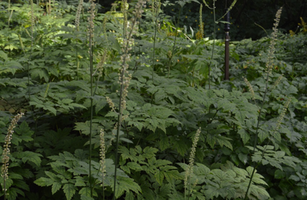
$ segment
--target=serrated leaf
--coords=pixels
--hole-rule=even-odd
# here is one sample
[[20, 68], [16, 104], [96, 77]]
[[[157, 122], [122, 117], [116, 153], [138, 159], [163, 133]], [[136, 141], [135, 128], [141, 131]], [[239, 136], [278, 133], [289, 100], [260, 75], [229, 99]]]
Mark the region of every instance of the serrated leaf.
[[89, 196], [81, 195], [81, 200], [93, 200], [95, 199]]
[[79, 192], [79, 194], [86, 197], [90, 197], [91, 195], [91, 189], [88, 187], [83, 187]]
[[29, 186], [25, 181], [21, 180], [14, 180], [14, 186], [26, 191], [30, 191], [30, 187]]
[[156, 172], [154, 176], [155, 176], [156, 181], [161, 185], [163, 184], [164, 176], [164, 172], [159, 170], [159, 171]]
[[0, 57], [3, 59], [5, 60], [3, 61], [7, 61], [8, 59], [8, 57], [6, 53], [2, 51], [0, 51]]
[[143, 152], [143, 156], [148, 159], [149, 159], [155, 156], [155, 153], [159, 152], [158, 151], [158, 149], [152, 147], [148, 147], [148, 146], [144, 148]]
[[66, 184], [63, 186], [63, 190], [65, 194], [67, 200], [71, 200], [76, 191], [76, 189], [74, 185], [72, 184]]
[[23, 178], [23, 176], [19, 174], [12, 172], [9, 173], [9, 177], [10, 179], [14, 179], [15, 182], [17, 178], [18, 179], [22, 180]]
[[299, 177], [295, 175], [292, 175], [288, 178], [297, 182], [301, 180], [300, 179]]
[[50, 106], [44, 106], [43, 109], [50, 112], [55, 116], [56, 116], [57, 110], [54, 108]]
[[228, 138], [223, 136], [219, 136], [217, 137], [216, 138], [217, 143], [218, 142], [221, 147], [225, 146], [232, 150], [233, 150], [232, 144], [227, 140], [231, 140]]
[[54, 182], [52, 185], [52, 194], [55, 194], [62, 186], [63, 185], [59, 182]]
[[23, 151], [25, 152], [20, 152], [18, 155], [19, 159], [20, 157], [24, 163], [29, 161], [34, 163], [35, 165], [39, 167], [41, 163], [41, 158], [39, 158], [43, 156], [41, 154], [29, 151]]
[[143, 122], [131, 121], [130, 122], [129, 120], [128, 125], [132, 125], [138, 128], [139, 131], [141, 131], [144, 125], [143, 126]]
[[240, 161], [244, 163], [245, 165], [247, 163], [248, 157], [246, 154], [239, 153], [238, 158], [239, 156]]
[[269, 136], [269, 132], [267, 131], [266, 131], [259, 129], [258, 137], [259, 137], [260, 142], [262, 142]]
[[165, 177], [168, 182], [172, 182], [174, 180], [179, 180], [183, 179], [179, 172], [176, 170], [171, 170], [169, 171], [165, 171], [164, 174]]
[[142, 171], [143, 169], [140, 165], [134, 162], [130, 162], [126, 164], [128, 165], [127, 166], [131, 169], [137, 171]]
[[159, 143], [160, 150], [163, 151], [168, 148], [170, 147], [169, 141], [167, 136], [163, 135], [160, 140]]
[[54, 181], [60, 180], [59, 179], [56, 174], [53, 173], [49, 171], [45, 171], [45, 174]]
[[281, 136], [279, 132], [275, 132], [273, 135], [274, 138], [279, 142], [281, 142]]
[[75, 187], [76, 186], [86, 186], [86, 185], [83, 178], [78, 176], [79, 177], [76, 177]]
[[[136, 183], [135, 183], [133, 179], [125, 177], [123, 177], [119, 176], [117, 180], [118, 185], [115, 193], [115, 197], [118, 198], [126, 191], [127, 192], [132, 191], [136, 193], [140, 193], [141, 191], [141, 190], [140, 186]], [[114, 191], [113, 184], [111, 186], [113, 191]]]
[[285, 152], [281, 151], [277, 151], [277, 153], [276, 151], [274, 157], [279, 158], [283, 158], [285, 156]]
[[209, 134], [207, 134], [206, 141], [210, 146], [212, 149], [213, 149], [216, 142], [216, 138]]
[[249, 141], [250, 137], [250, 135], [243, 129], [239, 129], [239, 131], [238, 132], [243, 142], [243, 144], [245, 144]]
[[49, 186], [53, 184], [55, 182], [49, 178], [43, 177], [42, 177], [38, 179], [33, 182], [39, 186]]

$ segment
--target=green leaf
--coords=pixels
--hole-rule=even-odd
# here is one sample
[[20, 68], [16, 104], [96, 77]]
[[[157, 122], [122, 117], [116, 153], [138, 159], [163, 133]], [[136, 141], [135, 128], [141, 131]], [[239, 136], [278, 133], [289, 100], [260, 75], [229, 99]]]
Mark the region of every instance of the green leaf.
[[247, 163], [248, 159], [248, 158], [247, 154], [245, 154], [239, 153], [238, 158], [239, 156], [240, 161], [244, 163], [245, 165]]
[[[118, 183], [117, 189], [115, 193], [116, 198], [119, 198], [125, 191], [127, 192], [132, 191], [136, 193], [140, 193], [141, 191], [141, 190], [140, 186], [136, 183], [135, 183], [133, 179], [125, 177], [123, 177], [119, 176], [117, 179], [117, 185]], [[111, 184], [111, 186], [114, 192], [113, 184]]]
[[[34, 132], [34, 131], [31, 130], [27, 122], [25, 121], [23, 121], [19, 126], [15, 128], [15, 132], [19, 135], [17, 137], [22, 141], [28, 142], [33, 140], [32, 134], [33, 136]], [[14, 139], [16, 137], [13, 137], [13, 141]]]
[[216, 139], [219, 144], [221, 147], [225, 146], [232, 150], [233, 150], [232, 144], [227, 140], [231, 140], [229, 138], [222, 136], [217, 136]]
[[76, 191], [76, 189], [74, 185], [72, 184], [66, 184], [63, 186], [63, 190], [65, 194], [67, 200], [71, 200]]
[[128, 165], [127, 166], [131, 169], [137, 171], [142, 171], [143, 169], [140, 165], [134, 162], [130, 162], [126, 164]]
[[20, 152], [18, 155], [19, 159], [20, 157], [24, 163], [29, 161], [34, 163], [35, 165], [39, 167], [41, 163], [41, 158], [39, 158], [43, 156], [41, 154], [29, 151], [23, 151], [25, 152]]
[[91, 189], [88, 187], [83, 187], [79, 192], [80, 195], [86, 197], [91, 197]]
[[183, 178], [177, 170], [172, 170], [168, 171], [165, 171], [164, 174], [165, 177], [168, 182], [172, 182], [174, 180], [182, 180]]
[[216, 138], [213, 136], [209, 134], [207, 134], [206, 141], [208, 143], [212, 149], [213, 149], [216, 142]]
[[279, 179], [283, 179], [285, 177], [285, 173], [282, 171], [278, 169], [277, 169], [274, 174], [274, 178]]
[[45, 174], [54, 181], [58, 181], [59, 179], [57, 175], [49, 171], [45, 171]]
[[161, 185], [163, 184], [164, 176], [164, 172], [160, 171], [157, 171], [154, 176], [155, 176], [156, 181]]
[[243, 144], [245, 144], [249, 141], [250, 137], [250, 135], [243, 129], [239, 129], [239, 131], [238, 132], [243, 142]]
[[1, 58], [5, 61], [9, 60], [8, 59], [8, 57], [6, 53], [2, 51], [0, 51], [0, 58]]
[[143, 151], [143, 156], [148, 159], [149, 159], [155, 156], [155, 155], [158, 151], [158, 149], [151, 147], [147, 146]]
[[38, 179], [33, 182], [39, 186], [49, 186], [53, 184], [55, 182], [49, 178], [43, 177], [42, 177]]
[[132, 125], [138, 128], [139, 131], [141, 131], [144, 125], [143, 122], [139, 122], [130, 120], [128, 123], [128, 125]]
[[168, 148], [170, 147], [169, 141], [167, 136], [165, 135], [164, 135], [160, 137], [159, 146], [161, 151], [163, 151]]
[[30, 70], [31, 77], [34, 79], [38, 78], [43, 79], [47, 82], [49, 81], [49, 77], [48, 73], [45, 69], [41, 68], [37, 68]]
[[89, 196], [81, 195], [81, 200], [93, 200], [95, 199]]
[[269, 135], [269, 131], [267, 130], [263, 130], [259, 129], [258, 137], [259, 137], [260, 142], [263, 142]]
[[62, 186], [63, 185], [59, 182], [54, 182], [52, 185], [52, 194], [55, 194]]
[[83, 178], [79, 176], [78, 177], [77, 175], [76, 180], [75, 186], [86, 186], [86, 185]]

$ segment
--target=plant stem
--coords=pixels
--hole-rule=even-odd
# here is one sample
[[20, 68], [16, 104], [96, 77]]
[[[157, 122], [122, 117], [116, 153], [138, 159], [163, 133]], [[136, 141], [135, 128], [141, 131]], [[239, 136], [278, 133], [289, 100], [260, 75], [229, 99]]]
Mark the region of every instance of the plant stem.
[[176, 31], [174, 41], [172, 48], [171, 55], [168, 62], [168, 79], [170, 74], [170, 69], [173, 56], [175, 49], [177, 38], [177, 31], [178, 33], [177, 29], [177, 25], [175, 31]]
[[208, 68], [208, 79], [209, 91], [211, 87], [210, 77], [211, 71], [211, 65], [214, 54], [215, 43], [216, 37], [216, 21], [215, 6], [215, 1], [217, 0], [213, 0], [213, 6], [212, 10], [213, 9], [214, 25], [213, 40], [212, 51], [211, 58]]
[[[153, 5], [153, 9], [155, 13], [155, 17], [154, 30], [153, 47], [153, 50], [152, 55], [153, 53], [152, 60], [152, 84], [154, 84], [154, 78], [155, 64], [156, 60], [155, 56], [156, 42], [157, 29], [158, 19], [157, 12], [155, 7], [156, 5], [156, 1], [154, 1]], [[153, 98], [154, 94], [152, 94], [151, 97], [151, 103], [153, 103]]]
[[123, 38], [124, 43], [126, 42], [125, 48], [123, 52], [123, 60], [122, 62], [123, 66], [120, 75], [121, 84], [120, 88], [119, 105], [119, 109], [117, 125], [116, 139], [115, 156], [115, 160], [114, 179], [114, 183], [113, 187], [114, 189], [113, 200], [117, 199], [116, 198], [116, 187], [117, 177], [118, 157], [119, 139], [119, 135], [121, 126], [122, 116], [122, 103], [123, 91], [124, 87], [123, 82], [124, 75], [125, 73], [124, 66], [126, 63], [126, 54], [128, 47], [127, 27], [127, 11], [126, 7], [127, 3], [127, 0], [123, 0], [122, 2], [122, 6], [124, 18], [123, 27]]
[[92, 144], [92, 128], [93, 110], [93, 56], [92, 39], [90, 35], [89, 39], [90, 49], [90, 59], [89, 57], [90, 63], [90, 94], [91, 92], [90, 101], [90, 131], [89, 146], [90, 144], [89, 151], [89, 182], [91, 194], [91, 198], [92, 197], [93, 187], [92, 189], [91, 172], [91, 162]]
[[89, 173], [88, 177], [89, 179], [90, 195], [92, 198], [93, 194], [92, 174], [91, 166], [92, 152], [92, 130], [93, 110], [93, 49], [94, 29], [94, 24], [95, 10], [96, 4], [95, 6], [94, 0], [90, 0], [90, 13], [89, 11], [90, 17], [87, 19], [89, 20], [88, 31], [89, 47], [88, 51], [89, 49], [90, 73], [90, 125], [89, 144]]
[[[255, 151], [258, 141], [259, 128], [260, 124], [260, 120], [264, 104], [264, 103], [262, 103], [260, 109], [257, 122], [256, 130], [253, 148], [253, 153], [254, 155]], [[244, 199], [247, 200], [248, 192], [250, 188], [254, 174], [258, 165], [256, 167], [256, 163], [254, 163], [253, 169], [249, 182], [245, 195]], [[264, 102], [268, 91], [268, 85], [269, 73], [267, 73], [266, 82], [265, 91], [262, 101]]]

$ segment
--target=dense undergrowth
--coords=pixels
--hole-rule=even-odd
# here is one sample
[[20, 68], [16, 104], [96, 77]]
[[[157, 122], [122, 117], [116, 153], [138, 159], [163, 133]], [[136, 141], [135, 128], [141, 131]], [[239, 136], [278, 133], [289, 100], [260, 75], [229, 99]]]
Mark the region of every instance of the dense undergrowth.
[[[306, 147], [307, 127], [307, 68], [306, 64], [307, 44], [307, 27], [303, 20], [301, 30], [292, 35], [284, 35], [275, 30], [273, 35], [255, 41], [245, 40], [230, 43], [230, 81], [223, 81], [224, 51], [224, 40], [202, 38], [202, 31], [198, 33], [197, 39], [189, 32], [174, 26], [163, 13], [163, 5], [159, 1], [149, 2], [144, 8], [134, 2], [120, 10], [101, 14], [93, 12], [94, 2], [81, 3], [78, 8], [51, 1], [52, 5], [47, 5], [45, 10], [33, 3], [20, 5], [1, 2], [0, 59], [0, 115], [1, 141], [6, 144], [0, 148], [2, 159], [2, 175], [0, 179], [2, 189], [0, 195], [7, 199], [40, 199], [147, 199], [302, 199], [306, 198], [307, 151]], [[25, 113], [22, 117], [10, 122], [17, 113]]]

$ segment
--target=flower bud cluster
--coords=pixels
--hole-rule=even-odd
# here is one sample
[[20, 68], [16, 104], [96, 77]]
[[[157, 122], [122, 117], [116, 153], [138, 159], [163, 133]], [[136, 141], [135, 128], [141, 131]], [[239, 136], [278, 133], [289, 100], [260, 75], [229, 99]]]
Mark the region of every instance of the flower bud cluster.
[[100, 171], [102, 174], [102, 181], [101, 186], [105, 185], [104, 184], [104, 179], [106, 174], [105, 157], [106, 149], [104, 135], [104, 131], [105, 130], [101, 129], [100, 134]]
[[280, 19], [282, 11], [282, 6], [277, 12], [274, 19], [275, 23], [273, 25], [273, 31], [271, 35], [271, 39], [269, 49], [268, 57], [268, 61], [266, 63], [266, 72], [270, 75], [273, 67], [273, 60], [275, 51], [275, 47], [276, 43], [278, 30], [277, 28], [279, 24]]
[[20, 119], [24, 114], [25, 113], [21, 113], [14, 116], [14, 117], [11, 122], [8, 129], [7, 134], [5, 138], [5, 143], [3, 147], [2, 160], [1, 177], [2, 175], [3, 180], [4, 180], [2, 184], [3, 185], [3, 189], [6, 193], [6, 185], [5, 183], [8, 178], [8, 169], [10, 157], [9, 156], [10, 152], [10, 148], [12, 137], [14, 132], [14, 128], [15, 128], [17, 124]]
[[199, 138], [201, 131], [201, 126], [196, 132], [196, 133], [194, 137], [191, 150], [189, 160], [189, 165], [185, 172], [185, 176], [184, 183], [185, 189], [187, 189], [189, 183], [188, 178], [189, 178], [191, 174], [193, 174], [194, 159], [195, 159], [196, 148]]
[[95, 2], [94, 4], [95, 0], [91, 0], [89, 1], [90, 5], [89, 14], [90, 14], [88, 18], [88, 31], [87, 35], [88, 33], [89, 45], [89, 54], [92, 54], [92, 48], [94, 45], [93, 38], [94, 40], [94, 26], [95, 10], [96, 6]]
[[288, 99], [285, 103], [283, 108], [278, 118], [276, 126], [273, 132], [273, 137], [274, 135], [278, 130], [279, 129], [284, 118], [287, 110], [290, 104], [291, 100], [291, 98], [288, 98]]
[[277, 86], [283, 78], [283, 74], [282, 76], [281, 74], [275, 82], [273, 86], [273, 89], [277, 87]]
[[251, 92], [252, 100], [255, 100], [255, 94], [252, 86], [249, 81], [245, 78], [244, 77], [244, 81], [245, 83], [248, 87], [250, 94]]
[[77, 9], [75, 23], [76, 29], [79, 30], [80, 18], [81, 13], [83, 5], [83, 0], [79, 0], [79, 3]]

